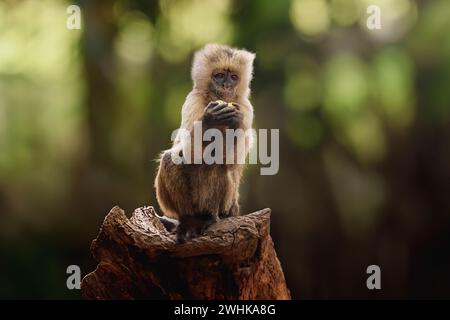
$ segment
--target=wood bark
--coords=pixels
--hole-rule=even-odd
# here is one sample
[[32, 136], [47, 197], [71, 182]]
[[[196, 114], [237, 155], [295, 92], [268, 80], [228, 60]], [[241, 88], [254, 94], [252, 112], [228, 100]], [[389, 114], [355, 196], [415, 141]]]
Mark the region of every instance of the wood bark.
[[224, 219], [208, 228], [205, 235], [180, 244], [176, 242], [175, 235], [166, 230], [151, 206], [136, 209], [129, 220], [123, 210], [116, 206], [106, 216], [96, 239], [92, 242], [91, 251], [98, 264], [96, 270], [85, 276], [81, 286], [82, 294], [85, 299], [290, 299], [290, 293], [287, 287], [281, 266], [276, 254], [270, 234], [270, 209], [265, 209], [246, 215]]

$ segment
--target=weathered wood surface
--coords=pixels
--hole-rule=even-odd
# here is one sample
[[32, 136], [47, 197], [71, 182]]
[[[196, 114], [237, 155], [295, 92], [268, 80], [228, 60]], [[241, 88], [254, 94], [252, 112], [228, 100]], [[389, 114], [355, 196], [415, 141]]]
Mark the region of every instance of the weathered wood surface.
[[265, 209], [246, 215], [224, 219], [213, 225], [207, 230], [205, 235], [182, 243], [177, 243], [175, 235], [166, 230], [152, 207], [137, 208], [129, 220], [123, 210], [116, 206], [106, 216], [96, 239], [92, 242], [91, 251], [98, 264], [96, 270], [86, 275], [82, 282], [82, 294], [85, 299], [290, 299], [290, 293], [286, 285], [284, 275], [270, 236], [270, 209]]

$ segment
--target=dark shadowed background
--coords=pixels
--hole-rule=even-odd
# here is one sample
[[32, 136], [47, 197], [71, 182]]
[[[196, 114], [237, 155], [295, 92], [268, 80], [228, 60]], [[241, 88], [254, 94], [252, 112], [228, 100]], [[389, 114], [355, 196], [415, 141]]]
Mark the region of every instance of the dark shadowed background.
[[[181, 105], [191, 87], [190, 66], [193, 52], [210, 41], [246, 48], [257, 53], [252, 99], [255, 108], [257, 128], [280, 128], [280, 170], [276, 176], [260, 176], [258, 166], [249, 166], [241, 191], [243, 211], [248, 213], [265, 207], [273, 208], [272, 234], [293, 298], [450, 298], [450, 1], [370, 0], [309, 0], [123, 1], [1, 0], [0, 5], [0, 298], [80, 298], [80, 292], [66, 289], [66, 266], [77, 263], [84, 275], [96, 267], [88, 249], [106, 213], [117, 203], [129, 213], [138, 206], [157, 205], [153, 186], [158, 152], [170, 146], [170, 133], [179, 126]], [[366, 287], [366, 268], [373, 263], [382, 267], [382, 291], [369, 291]], [[82, 30], [66, 29], [67, 5], [78, 4], [82, 11]], [[367, 5], [378, 4], [381, 9], [381, 30], [367, 30]]]

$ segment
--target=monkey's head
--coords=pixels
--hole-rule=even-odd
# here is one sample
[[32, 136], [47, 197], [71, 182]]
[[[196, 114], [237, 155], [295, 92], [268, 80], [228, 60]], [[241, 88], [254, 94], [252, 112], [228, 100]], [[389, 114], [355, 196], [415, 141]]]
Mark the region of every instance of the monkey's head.
[[195, 89], [208, 92], [213, 92], [218, 98], [226, 100], [232, 100], [238, 97], [242, 97], [247, 98], [250, 92], [249, 85], [252, 77], [255, 54], [243, 49], [238, 49], [216, 44], [208, 44], [202, 49], [196, 52], [192, 68], [192, 77]]

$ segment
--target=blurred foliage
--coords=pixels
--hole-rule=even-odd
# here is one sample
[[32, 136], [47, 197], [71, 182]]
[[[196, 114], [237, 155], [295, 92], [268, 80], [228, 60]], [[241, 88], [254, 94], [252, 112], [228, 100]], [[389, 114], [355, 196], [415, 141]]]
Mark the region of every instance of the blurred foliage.
[[[85, 274], [96, 265], [87, 250], [106, 212], [117, 203], [129, 212], [140, 205], [157, 205], [152, 186], [159, 152], [170, 145], [170, 134], [180, 123], [180, 108], [191, 87], [190, 65], [193, 52], [210, 41], [246, 48], [257, 53], [252, 97], [257, 128], [280, 128], [280, 173], [275, 176], [260, 176], [257, 169], [249, 166], [242, 190], [243, 211], [248, 212], [265, 207], [273, 208], [273, 236], [294, 298], [341, 298], [450, 297], [450, 176], [450, 37], [450, 2], [446, 0], [424, 1], [400, 0], [253, 0], [75, 1], [82, 9], [82, 30], [68, 30], [65, 26], [69, 1], [47, 0], [0, 1], [0, 297], [78, 298], [80, 293], [65, 289], [65, 269], [70, 264], [79, 264]], [[374, 293], [365, 289], [366, 266], [380, 264], [383, 274], [383, 291]], [[368, 31], [366, 7], [372, 3], [381, 7], [382, 29]]]

